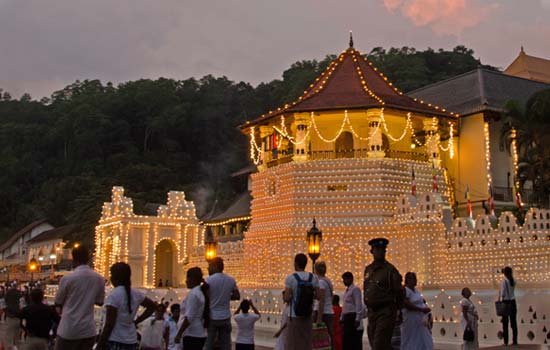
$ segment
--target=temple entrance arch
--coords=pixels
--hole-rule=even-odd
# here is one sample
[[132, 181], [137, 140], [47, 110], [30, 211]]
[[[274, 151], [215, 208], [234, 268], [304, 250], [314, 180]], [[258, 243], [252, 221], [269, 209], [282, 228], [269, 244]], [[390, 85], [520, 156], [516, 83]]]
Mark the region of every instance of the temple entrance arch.
[[335, 150], [336, 158], [353, 158], [354, 154], [354, 145], [353, 134], [347, 131], [343, 131], [335, 142]]
[[177, 286], [177, 249], [174, 241], [170, 239], [163, 239], [155, 247], [155, 277], [154, 284], [159, 287], [159, 283], [162, 279], [162, 287], [171, 286]]

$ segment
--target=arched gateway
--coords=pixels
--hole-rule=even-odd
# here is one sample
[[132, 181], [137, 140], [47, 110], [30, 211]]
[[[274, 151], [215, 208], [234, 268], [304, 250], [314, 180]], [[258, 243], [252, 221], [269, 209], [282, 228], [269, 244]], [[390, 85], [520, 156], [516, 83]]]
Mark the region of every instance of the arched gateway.
[[162, 285], [166, 287], [178, 285], [177, 272], [177, 250], [175, 242], [169, 239], [163, 239], [155, 246], [155, 278], [158, 286], [159, 281], [162, 280]]
[[189, 255], [189, 249], [193, 246], [193, 242], [197, 242], [203, 239], [202, 232], [195, 214], [194, 204], [186, 200], [183, 192], [172, 191], [168, 193], [167, 205], [160, 205], [155, 216], [139, 215], [134, 214], [132, 199], [123, 195], [125, 190], [121, 187], [113, 187], [111, 202], [104, 203], [102, 216], [96, 229], [95, 241], [96, 245], [95, 258], [95, 269], [107, 278], [109, 277], [109, 268], [114, 262], [121, 261], [127, 262], [131, 266], [132, 272], [132, 285], [138, 287], [156, 287], [161, 278], [165, 287], [167, 281], [171, 287], [178, 287], [184, 285], [184, 267]]

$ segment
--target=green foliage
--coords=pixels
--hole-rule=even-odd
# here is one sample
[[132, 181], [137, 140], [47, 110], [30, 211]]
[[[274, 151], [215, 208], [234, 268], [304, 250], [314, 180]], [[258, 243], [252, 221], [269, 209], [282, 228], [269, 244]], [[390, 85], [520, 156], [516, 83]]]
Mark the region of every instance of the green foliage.
[[473, 56], [474, 51], [463, 46], [457, 46], [451, 51], [446, 51], [442, 49], [435, 51], [430, 48], [424, 51], [417, 51], [413, 48], [405, 47], [386, 50], [380, 47], [375, 48], [366, 56], [379, 69], [400, 89], [404, 91], [410, 91], [475, 69], [479, 67], [494, 70], [498, 68], [486, 65], [482, 65], [480, 61]]
[[524, 106], [515, 101], [509, 101], [506, 106], [507, 111], [502, 132], [501, 141], [509, 145], [512, 137], [512, 130], [515, 129], [519, 160], [518, 169], [519, 181], [523, 188], [526, 182], [533, 184], [532, 198], [523, 198], [532, 203], [544, 206], [550, 206], [550, 90], [544, 90], [536, 93], [528, 100]]
[[[205, 76], [199, 80], [145, 79], [123, 83], [117, 86], [95, 80], [78, 81], [42, 100], [34, 101], [27, 93], [18, 100], [0, 89], [0, 229], [0, 240], [36, 219], [46, 217], [53, 225], [78, 224], [77, 240], [92, 243], [93, 228], [99, 217], [102, 203], [109, 200], [111, 185], [123, 185], [134, 200], [136, 213], [144, 212], [146, 203], [165, 203], [168, 190], [185, 190], [189, 198], [196, 201], [199, 214], [206, 212], [217, 199], [221, 208], [235, 194], [228, 175], [248, 164], [248, 142], [236, 126], [296, 99], [336, 56], [330, 55], [320, 61], [310, 60], [297, 62], [283, 72], [282, 79], [260, 84], [256, 87], [244, 82], [236, 83], [224, 77]], [[452, 51], [418, 51], [407, 47], [399, 49], [375, 49], [368, 55], [399, 88], [408, 90], [476, 68], [479, 64], [471, 50], [459, 46]]]

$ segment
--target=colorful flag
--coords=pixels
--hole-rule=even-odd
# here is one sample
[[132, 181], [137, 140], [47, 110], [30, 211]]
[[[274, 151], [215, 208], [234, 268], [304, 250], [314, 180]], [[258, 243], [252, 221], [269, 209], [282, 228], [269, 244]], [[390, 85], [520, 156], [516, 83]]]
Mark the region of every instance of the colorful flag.
[[472, 206], [469, 189], [469, 185], [467, 184], [466, 188], [465, 197], [467, 200], [467, 204], [468, 214], [471, 219], [473, 219], [473, 215]]
[[492, 185], [490, 185], [489, 188], [489, 196], [488, 200], [490, 211], [490, 215], [491, 215], [495, 216], [495, 212], [494, 197]]
[[416, 196], [416, 182], [414, 170], [414, 167], [412, 167], [412, 172], [411, 177], [412, 175], [411, 191], [413, 196]]
[[432, 159], [432, 169], [433, 187], [433, 192], [437, 193], [438, 192], [437, 175], [434, 161]]

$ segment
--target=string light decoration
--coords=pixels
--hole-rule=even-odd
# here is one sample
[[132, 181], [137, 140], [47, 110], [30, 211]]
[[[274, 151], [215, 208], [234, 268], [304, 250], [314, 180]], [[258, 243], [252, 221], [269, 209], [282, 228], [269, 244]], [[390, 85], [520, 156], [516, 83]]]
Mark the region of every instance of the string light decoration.
[[512, 128], [511, 133], [511, 149], [513, 160], [514, 177], [515, 191], [519, 191], [520, 186], [520, 182], [518, 176], [518, 170], [519, 158], [517, 144], [517, 133], [515, 129], [516, 128]]
[[414, 98], [409, 97], [395, 87], [383, 73], [379, 72], [377, 68], [373, 66], [373, 63], [367, 59], [366, 55], [362, 54], [359, 50], [350, 47], [348, 50], [344, 50], [337, 58], [330, 63], [327, 67], [303, 93], [294, 101], [285, 105], [260, 116], [259, 121], [263, 121], [266, 118], [272, 117], [286, 112], [300, 103], [320, 93], [326, 86], [329, 79], [346, 57], [350, 57], [354, 65], [356, 73], [358, 77], [364, 92], [383, 106], [387, 103], [373, 90], [369, 87], [362, 70], [359, 64], [359, 60], [366, 62], [374, 72], [380, 76], [387, 87], [396, 92], [399, 96], [403, 96], [426, 107], [431, 109], [435, 112], [441, 113], [445, 113], [452, 117], [459, 117], [459, 114], [452, 112], [448, 112], [445, 108]]
[[490, 136], [489, 123], [485, 121], [484, 126], [484, 135], [485, 151], [486, 173], [487, 184], [487, 188], [491, 188], [492, 184], [491, 169], [491, 164], [490, 143]]
[[[310, 112], [309, 121], [306, 128], [307, 130], [304, 136], [298, 141], [288, 133], [285, 117], [281, 115], [280, 123], [280, 127], [273, 125], [272, 127], [278, 134], [287, 139], [294, 145], [302, 145], [307, 139], [313, 126], [316, 135], [323, 143], [335, 143], [344, 131], [350, 130], [354, 137], [361, 141], [368, 141], [379, 132], [380, 126], [384, 129], [384, 134], [393, 142], [400, 142], [409, 134], [416, 145], [423, 148], [424, 144], [418, 138], [414, 129], [412, 121], [412, 114], [408, 111], [406, 119], [406, 124], [398, 137], [393, 136], [389, 128], [384, 112], [384, 108], [380, 108], [380, 122], [376, 124], [375, 130], [368, 136], [364, 137], [358, 134], [353, 126], [349, 115], [348, 110], [344, 110], [344, 116], [336, 133], [331, 139], [326, 137], [321, 134], [314, 112]], [[255, 128], [251, 126], [250, 133], [250, 158], [255, 165], [259, 165], [262, 159], [261, 155], [262, 149], [256, 142], [255, 137]], [[454, 159], [454, 126], [452, 122], [449, 122], [450, 134], [447, 147], [443, 147], [440, 143], [439, 148], [445, 152], [449, 152], [450, 158]], [[431, 119], [437, 122], [437, 118]]]
[[168, 193], [167, 205], [158, 207], [157, 216], [137, 215], [133, 213], [132, 200], [124, 196], [124, 189], [120, 187], [113, 187], [112, 202], [104, 203], [101, 219], [95, 229], [95, 241], [96, 245], [94, 269], [108, 278], [110, 264], [120, 260], [129, 262], [131, 266], [136, 263], [135, 270], [138, 266], [143, 267], [143, 275], [137, 273], [133, 274], [134, 285], [154, 286], [156, 277], [155, 248], [163, 240], [169, 240], [174, 250], [175, 262], [181, 267], [177, 269], [179, 278], [185, 260], [186, 242], [193, 233], [188, 227], [197, 227], [199, 222], [195, 214], [194, 204], [186, 200], [184, 192], [172, 191]]

